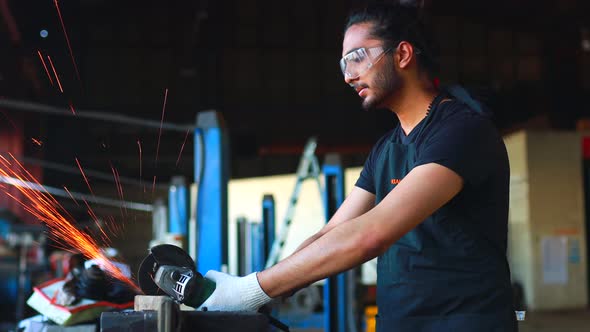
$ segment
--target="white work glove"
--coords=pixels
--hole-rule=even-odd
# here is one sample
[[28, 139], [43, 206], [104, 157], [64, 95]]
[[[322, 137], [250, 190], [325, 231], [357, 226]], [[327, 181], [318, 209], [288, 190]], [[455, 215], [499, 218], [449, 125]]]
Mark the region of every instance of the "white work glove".
[[205, 307], [209, 311], [257, 311], [263, 305], [272, 300], [264, 291], [260, 286], [255, 272], [243, 277], [239, 277], [212, 270], [206, 273], [204, 277], [213, 281], [217, 284], [214, 291], [210, 296], [197, 310], [204, 310]]

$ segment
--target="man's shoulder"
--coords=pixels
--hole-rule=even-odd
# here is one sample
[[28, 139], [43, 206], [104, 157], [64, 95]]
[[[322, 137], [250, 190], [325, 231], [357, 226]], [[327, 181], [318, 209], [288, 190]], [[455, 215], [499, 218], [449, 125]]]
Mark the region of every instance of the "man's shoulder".
[[456, 117], [468, 118], [481, 119], [490, 119], [490, 113], [485, 111], [480, 110], [476, 110], [471, 107], [465, 103], [455, 98], [452, 98], [447, 100], [443, 100], [439, 106], [439, 118], [444, 119]]
[[474, 110], [460, 101], [451, 100], [446, 103], [445, 107], [440, 107], [437, 111], [440, 113], [434, 114], [435, 118], [419, 142], [419, 149], [426, 149], [433, 144], [438, 147], [443, 145], [458, 148], [495, 150], [499, 148], [503, 145], [502, 137], [488, 113], [484, 113]]
[[464, 103], [455, 99], [451, 99], [442, 103], [434, 116], [433, 124], [430, 128], [434, 131], [443, 130], [459, 130], [463, 131], [482, 130], [488, 131], [491, 133], [497, 131], [489, 113], [475, 110]]

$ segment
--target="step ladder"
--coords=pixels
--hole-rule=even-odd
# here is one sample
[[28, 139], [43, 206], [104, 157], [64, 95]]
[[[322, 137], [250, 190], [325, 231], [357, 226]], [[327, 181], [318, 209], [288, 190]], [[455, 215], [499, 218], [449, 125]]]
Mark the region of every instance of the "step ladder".
[[320, 179], [320, 174], [321, 172], [318, 160], [315, 154], [315, 150], [317, 146], [317, 142], [314, 136], [307, 141], [301, 158], [298, 167], [296, 175], [296, 182], [284, 217], [281, 226], [281, 230], [278, 236], [273, 243], [265, 265], [266, 270], [278, 262], [281, 253], [285, 244], [289, 229], [293, 219], [297, 202], [299, 197], [302, 183], [308, 179], [314, 179], [317, 183], [321, 195], [323, 198], [323, 191]]

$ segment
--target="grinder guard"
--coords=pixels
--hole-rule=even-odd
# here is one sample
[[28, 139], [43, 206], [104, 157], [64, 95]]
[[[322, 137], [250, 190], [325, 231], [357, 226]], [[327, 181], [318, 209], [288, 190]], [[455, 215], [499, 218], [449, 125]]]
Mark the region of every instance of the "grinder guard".
[[215, 290], [215, 283], [209, 279], [203, 278], [201, 274], [195, 270], [196, 265], [190, 256], [180, 248], [172, 245], [165, 244], [156, 246], [150, 249], [150, 253], [143, 261], [140, 266], [138, 274], [138, 279], [140, 287], [146, 295], [159, 295], [166, 294], [171, 297], [176, 301], [195, 308], [199, 307]]

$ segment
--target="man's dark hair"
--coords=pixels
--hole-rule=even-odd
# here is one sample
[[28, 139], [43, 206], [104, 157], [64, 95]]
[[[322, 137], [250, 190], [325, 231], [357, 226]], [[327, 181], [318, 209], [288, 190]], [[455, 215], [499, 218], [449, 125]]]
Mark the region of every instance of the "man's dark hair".
[[413, 45], [415, 49], [419, 50], [417, 57], [418, 59], [418, 66], [422, 69], [431, 77], [435, 76], [438, 70], [438, 63], [436, 59], [436, 48], [433, 41], [427, 33], [424, 25], [420, 18], [419, 11], [417, 7], [409, 5], [389, 4], [373, 4], [366, 7], [352, 11], [345, 26], [345, 33], [352, 25], [364, 23], [372, 23], [372, 28], [371, 35], [376, 38], [383, 40], [385, 48], [395, 49], [401, 41], [406, 41]]

